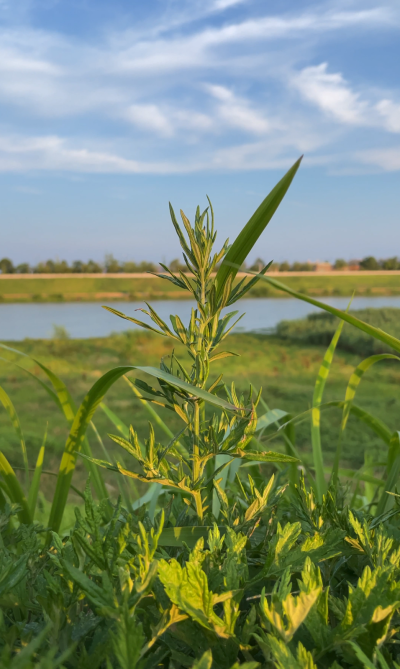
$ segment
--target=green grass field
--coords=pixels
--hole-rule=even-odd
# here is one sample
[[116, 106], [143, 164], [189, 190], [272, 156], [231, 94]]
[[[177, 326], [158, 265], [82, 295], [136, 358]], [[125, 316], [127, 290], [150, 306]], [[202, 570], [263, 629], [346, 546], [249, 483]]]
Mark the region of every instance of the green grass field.
[[[270, 407], [284, 409], [296, 415], [310, 407], [315, 380], [325, 351], [324, 347], [301, 343], [283, 341], [273, 337], [247, 334], [231, 335], [224, 348], [241, 354], [240, 358], [230, 358], [214, 363], [211, 379], [223, 371], [226, 382], [234, 380], [240, 390], [246, 390], [251, 381], [257, 389], [263, 386], [263, 397]], [[165, 339], [142, 332], [130, 332], [101, 339], [25, 341], [16, 345], [18, 349], [34, 357], [48, 366], [65, 381], [75, 401], [80, 402], [93, 383], [107, 370], [121, 364], [142, 364], [158, 366], [160, 358], [171, 353], [171, 344]], [[48, 421], [48, 435], [45, 470], [56, 471], [68, 431], [67, 424], [44, 390], [27, 374], [11, 362], [16, 360], [31, 372], [40, 373], [39, 367], [27, 359], [23, 360], [7, 352], [3, 353], [10, 361], [0, 360], [0, 383], [10, 396], [19, 415], [25, 435], [30, 463], [34, 464]], [[380, 418], [393, 430], [398, 429], [400, 366], [395, 360], [375, 365], [363, 378], [356, 399], [356, 403]], [[148, 414], [122, 378], [111, 390], [106, 397], [106, 404], [128, 424], [132, 423], [142, 437], [146, 435]], [[343, 452], [345, 456], [344, 466], [360, 466], [364, 459], [364, 450], [371, 450], [379, 460], [384, 451], [382, 443], [366, 426], [351, 417], [347, 428]], [[346, 386], [353, 369], [361, 360], [360, 356], [344, 351], [337, 351], [325, 392], [325, 400], [343, 400]], [[336, 447], [341, 415], [339, 409], [329, 409], [322, 414], [322, 440], [327, 463], [331, 461], [333, 452]], [[0, 446], [13, 465], [22, 465], [19, 444], [5, 411], [0, 408]], [[115, 428], [99, 408], [93, 420], [108, 449], [119, 449], [107, 436], [107, 432], [116, 432]], [[296, 428], [298, 448], [311, 455], [309, 417]], [[179, 419], [162, 408], [159, 412], [172, 429], [179, 429]], [[74, 483], [82, 488], [87, 477], [83, 462], [79, 462]], [[90, 429], [87, 436], [97, 457], [104, 457], [93, 433]], [[50, 496], [55, 480], [49, 475], [44, 477], [45, 484], [43, 490], [46, 496]], [[107, 482], [115, 490], [115, 474], [107, 472]], [[119, 456], [129, 458], [125, 452], [119, 452]], [[162, 440], [163, 434], [158, 431], [158, 437]]]
[[[62, 278], [55, 276], [50, 278], [1, 278], [0, 283], [0, 301], [12, 302], [51, 301], [55, 302], [64, 301], [123, 300], [163, 299], [188, 297], [188, 293], [180, 290], [169, 282], [155, 278], [127, 278], [123, 276], [115, 278], [101, 275], [96, 278], [81, 276]], [[359, 272], [350, 276], [340, 274], [332, 276], [319, 275], [311, 276], [291, 276], [277, 277], [293, 289], [313, 296], [351, 296], [355, 290], [357, 295], [400, 295], [400, 276], [396, 274], [392, 275], [376, 275]], [[260, 282], [248, 295], [255, 297], [272, 297], [285, 295]]]

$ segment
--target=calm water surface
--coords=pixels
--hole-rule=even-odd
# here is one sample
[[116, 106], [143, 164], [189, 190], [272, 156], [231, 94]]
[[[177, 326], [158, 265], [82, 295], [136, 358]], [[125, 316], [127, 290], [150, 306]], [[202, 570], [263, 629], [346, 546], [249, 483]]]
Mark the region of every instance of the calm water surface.
[[[114, 332], [118, 332], [138, 327], [102, 309], [101, 303], [38, 303], [0, 304], [0, 339], [19, 341], [26, 338], [43, 339], [52, 337], [54, 325], [64, 326], [72, 338], [104, 337]], [[257, 331], [273, 331], [279, 321], [300, 318], [319, 309], [299, 300], [288, 298], [260, 298], [243, 300], [239, 303], [240, 307], [239, 313], [246, 313], [235, 330], [244, 332]], [[162, 319], [169, 322], [169, 314], [178, 314], [184, 323], [189, 321], [192, 303], [188, 301], [167, 300], [154, 302], [153, 306]], [[359, 309], [369, 307], [400, 307], [400, 296], [389, 296], [385, 297], [357, 297], [353, 300], [352, 309]], [[150, 322], [146, 316], [135, 310], [146, 306], [138, 302], [111, 302], [110, 306], [128, 315]], [[326, 303], [340, 309], [345, 309], [349, 301], [347, 297], [320, 298]], [[235, 304], [231, 309], [237, 308]]]

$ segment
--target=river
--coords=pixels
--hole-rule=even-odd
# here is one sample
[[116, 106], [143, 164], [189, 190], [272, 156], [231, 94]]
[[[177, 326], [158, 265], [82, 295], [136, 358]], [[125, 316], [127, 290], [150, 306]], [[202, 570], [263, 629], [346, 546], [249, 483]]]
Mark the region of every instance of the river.
[[[114, 332], [119, 332], [138, 327], [104, 310], [99, 302], [89, 303], [26, 303], [0, 304], [0, 341], [20, 341], [26, 338], [41, 339], [51, 338], [54, 333], [54, 326], [63, 326], [72, 338], [104, 337]], [[246, 313], [234, 331], [244, 332], [272, 332], [279, 321], [284, 320], [301, 318], [319, 309], [302, 301], [290, 298], [259, 298], [241, 300], [239, 304], [239, 313]], [[175, 300], [154, 301], [153, 306], [162, 319], [169, 322], [169, 314], [178, 314], [184, 323], [189, 321], [192, 303], [188, 301]], [[385, 297], [357, 297], [353, 299], [352, 310], [370, 307], [400, 307], [400, 296], [389, 296]], [[129, 315], [150, 322], [146, 316], [135, 310], [145, 306], [142, 302], [111, 302], [110, 306]], [[349, 301], [348, 297], [330, 297], [319, 300], [340, 309], [345, 309]], [[238, 309], [236, 304], [230, 310]]]

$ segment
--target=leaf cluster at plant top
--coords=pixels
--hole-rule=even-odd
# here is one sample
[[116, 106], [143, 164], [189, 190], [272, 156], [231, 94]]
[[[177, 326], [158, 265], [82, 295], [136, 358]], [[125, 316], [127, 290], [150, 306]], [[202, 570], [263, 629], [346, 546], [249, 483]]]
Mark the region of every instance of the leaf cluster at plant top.
[[[339, 319], [330, 313], [313, 313], [302, 319], [287, 321], [282, 321], [277, 325], [276, 332], [280, 338], [312, 344], [328, 345], [331, 340], [338, 325]], [[363, 355], [372, 355], [376, 353], [389, 352], [394, 350], [389, 346], [367, 334], [346, 324], [344, 328], [338, 343], [338, 348]], [[367, 323], [381, 329], [395, 337], [400, 338], [400, 308], [383, 307], [381, 308], [370, 308], [358, 310], [351, 310], [350, 313]]]

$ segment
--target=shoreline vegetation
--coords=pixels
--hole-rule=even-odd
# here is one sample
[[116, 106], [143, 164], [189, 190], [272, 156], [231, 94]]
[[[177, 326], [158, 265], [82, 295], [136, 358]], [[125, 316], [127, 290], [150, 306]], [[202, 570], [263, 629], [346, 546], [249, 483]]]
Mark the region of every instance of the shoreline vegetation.
[[[41, 302], [120, 301], [160, 300], [171, 299], [188, 299], [189, 293], [168, 282], [157, 283], [153, 274], [140, 273], [128, 274], [101, 274], [0, 274], [0, 303]], [[354, 293], [358, 296], [379, 296], [400, 295], [400, 270], [356, 271], [343, 271], [335, 270], [324, 272], [271, 272], [267, 272], [270, 277], [285, 278], [285, 283], [294, 290], [313, 296], [323, 297], [334, 296], [350, 296]], [[284, 297], [283, 293], [261, 282], [247, 293], [249, 298]], [[245, 272], [238, 272], [237, 281], [246, 276]]]

